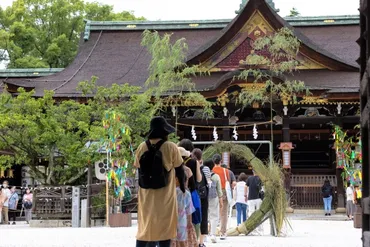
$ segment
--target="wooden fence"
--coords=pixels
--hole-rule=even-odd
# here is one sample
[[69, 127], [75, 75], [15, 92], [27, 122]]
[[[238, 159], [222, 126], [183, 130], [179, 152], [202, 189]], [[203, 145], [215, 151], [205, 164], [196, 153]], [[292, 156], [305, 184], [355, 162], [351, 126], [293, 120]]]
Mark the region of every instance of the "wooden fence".
[[[53, 187], [43, 186], [41, 187], [36, 187], [34, 190], [34, 202], [33, 209], [35, 214], [37, 218], [48, 219], [70, 219], [72, 212], [72, 186], [67, 186]], [[105, 185], [92, 185], [92, 195], [98, 195], [104, 186]], [[87, 198], [87, 190], [86, 186], [80, 186], [80, 196], [81, 200]]]
[[291, 207], [296, 208], [323, 208], [323, 201], [321, 189], [324, 182], [327, 178], [330, 181], [335, 193], [334, 194], [332, 203], [332, 207], [336, 209], [337, 203], [337, 198], [336, 194], [337, 188], [337, 179], [335, 175], [291, 175], [290, 192], [290, 203]]

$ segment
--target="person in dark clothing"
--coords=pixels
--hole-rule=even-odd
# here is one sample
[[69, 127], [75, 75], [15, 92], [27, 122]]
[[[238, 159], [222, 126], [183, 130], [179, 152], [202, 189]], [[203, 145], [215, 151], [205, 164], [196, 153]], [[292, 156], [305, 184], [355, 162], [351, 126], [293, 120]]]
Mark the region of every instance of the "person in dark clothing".
[[[184, 160], [184, 164], [191, 169], [192, 173], [193, 173], [195, 182], [198, 183], [199, 183], [202, 181], [202, 177], [200, 169], [200, 165], [197, 161], [196, 159], [192, 159], [190, 155], [185, 159]], [[192, 144], [191, 140], [187, 139], [182, 139], [178, 145], [179, 147], [183, 147], [186, 151], [192, 152], [194, 148], [193, 144]], [[189, 183], [189, 189], [192, 191], [196, 189], [196, 184], [195, 185], [192, 189]]]
[[331, 208], [333, 196], [333, 188], [331, 185], [329, 180], [327, 179], [326, 179], [323, 186], [322, 187], [322, 191], [324, 206], [325, 216], [331, 216]]
[[[248, 177], [247, 181], [246, 182], [248, 197], [247, 206], [248, 204], [248, 215], [249, 217], [256, 211], [260, 208], [262, 203], [262, 199], [260, 197], [260, 192], [262, 187], [262, 183], [261, 179], [257, 176], [254, 170], [253, 171], [253, 176]], [[263, 232], [263, 230], [262, 225], [260, 225], [257, 229], [258, 234]]]
[[[206, 191], [206, 193], [205, 197], [201, 198], [201, 205], [202, 219], [200, 227], [200, 235], [201, 233], [199, 240], [199, 247], [205, 247], [204, 243], [205, 239], [208, 234], [208, 209], [209, 205], [208, 196], [209, 190], [208, 185], [208, 181], [211, 181], [211, 174], [210, 169], [206, 166], [203, 165], [202, 155], [202, 151], [197, 148], [193, 150], [192, 154], [193, 156], [201, 165], [200, 167], [202, 175], [202, 182], [198, 185], [205, 187]], [[209, 174], [209, 178], [207, 178], [207, 174]]]

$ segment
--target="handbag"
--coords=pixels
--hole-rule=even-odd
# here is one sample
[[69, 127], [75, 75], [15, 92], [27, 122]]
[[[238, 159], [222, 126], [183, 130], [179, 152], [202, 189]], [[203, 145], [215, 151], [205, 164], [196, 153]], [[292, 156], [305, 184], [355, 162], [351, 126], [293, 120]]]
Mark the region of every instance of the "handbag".
[[226, 173], [226, 169], [224, 168], [225, 184], [225, 188], [227, 200], [230, 205], [232, 205], [233, 201], [232, 196], [232, 191], [230, 183], [227, 178]]
[[32, 209], [32, 203], [28, 201], [25, 201], [23, 205], [25, 209]]
[[191, 191], [192, 202], [195, 209], [195, 211], [192, 215], [192, 223], [195, 225], [200, 224], [202, 219], [201, 208], [201, 204], [199, 196], [197, 191], [195, 189], [192, 193]]
[[202, 168], [204, 167], [202, 165], [201, 169], [202, 181], [197, 185], [197, 189], [200, 199], [207, 199], [208, 197], [208, 192], [207, 181], [205, 177], [205, 175]]

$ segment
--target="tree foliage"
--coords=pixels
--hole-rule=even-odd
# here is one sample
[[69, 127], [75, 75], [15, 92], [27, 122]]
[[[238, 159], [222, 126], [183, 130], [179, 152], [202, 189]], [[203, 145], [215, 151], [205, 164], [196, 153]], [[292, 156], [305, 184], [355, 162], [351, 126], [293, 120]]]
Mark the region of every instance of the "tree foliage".
[[76, 55], [80, 36], [84, 28], [84, 19], [101, 21], [112, 20], [116, 21], [129, 20], [142, 20], [142, 17], [136, 18], [133, 13], [125, 11], [118, 13], [113, 12], [113, 7], [109, 5], [104, 5], [96, 2], [90, 3], [85, 3], [84, 0], [15, 0], [11, 6], [4, 9], [0, 8], [0, 61], [8, 61], [8, 68], [40, 68], [44, 67], [57, 68], [63, 68], [70, 64]]
[[297, 58], [300, 46], [300, 42], [294, 35], [290, 29], [286, 28], [282, 28], [274, 34], [257, 39], [253, 45], [253, 50], [241, 64], [246, 68], [235, 78], [243, 80], [253, 80], [253, 83], [264, 83], [264, 87], [257, 90], [251, 90], [247, 88], [242, 89], [239, 95], [238, 101], [245, 107], [253, 104], [253, 102], [258, 102], [262, 104], [271, 101], [273, 97], [278, 97], [285, 102], [292, 103], [296, 103], [298, 94], [310, 94], [303, 81], [287, 80], [286, 75], [295, 71], [299, 65]]
[[[10, 166], [14, 164], [23, 164], [29, 166], [34, 177], [43, 184], [72, 184], [85, 173], [87, 166], [102, 158], [101, 154], [97, 153], [100, 144], [107, 138], [103, 123], [106, 112], [117, 112], [123, 122], [130, 130], [131, 135], [129, 139], [122, 140], [121, 148], [115, 155], [122, 157], [132, 164], [133, 159], [131, 146], [135, 149], [144, 139], [149, 129], [149, 124], [152, 117], [172, 106], [177, 106], [181, 101], [187, 104], [194, 104], [211, 110], [211, 104], [200, 94], [196, 91], [194, 86], [188, 77], [190, 75], [198, 75], [198, 66], [188, 67], [183, 62], [185, 57], [186, 45], [184, 40], [176, 41], [172, 43], [169, 35], [161, 36], [154, 32], [144, 32], [143, 37], [143, 44], [153, 57], [146, 87], [138, 87], [127, 84], [114, 84], [110, 87], [98, 86], [99, 78], [95, 77], [88, 81], [81, 82], [77, 89], [85, 97], [84, 104], [71, 100], [56, 102], [51, 91], [45, 91], [44, 96], [40, 98], [33, 98], [33, 91], [27, 92], [23, 89], [19, 89], [18, 96], [13, 97], [5, 91], [0, 96], [0, 150], [11, 151], [13, 155], [0, 155], [0, 166]], [[181, 86], [180, 82], [186, 82], [186, 86]], [[85, 145], [88, 143], [96, 143], [92, 145]], [[154, 43], [157, 48], [152, 48]]]

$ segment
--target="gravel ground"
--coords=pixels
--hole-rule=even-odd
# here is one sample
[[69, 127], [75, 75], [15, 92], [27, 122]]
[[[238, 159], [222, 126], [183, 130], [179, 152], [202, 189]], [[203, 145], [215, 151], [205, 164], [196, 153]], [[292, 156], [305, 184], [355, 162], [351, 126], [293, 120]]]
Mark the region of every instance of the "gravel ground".
[[[128, 247], [135, 247], [135, 240], [136, 226], [129, 228], [112, 228], [98, 227], [89, 229], [85, 228], [31, 228], [23, 223], [9, 226], [0, 225], [0, 247], [7, 247], [89, 247], [115, 247], [119, 246]], [[248, 236], [230, 237], [226, 240], [220, 241], [216, 244], [207, 243], [207, 246], [222, 247], [237, 247], [241, 246], [256, 247], [341, 247], [361, 247], [361, 230], [353, 228], [353, 221], [334, 221], [296, 220], [292, 219], [290, 223], [293, 230], [287, 231], [286, 237], [275, 237], [269, 236], [268, 223], [264, 226], [265, 234], [262, 236]]]

